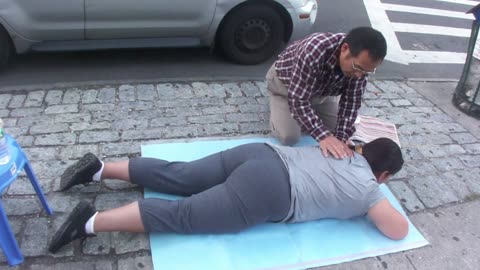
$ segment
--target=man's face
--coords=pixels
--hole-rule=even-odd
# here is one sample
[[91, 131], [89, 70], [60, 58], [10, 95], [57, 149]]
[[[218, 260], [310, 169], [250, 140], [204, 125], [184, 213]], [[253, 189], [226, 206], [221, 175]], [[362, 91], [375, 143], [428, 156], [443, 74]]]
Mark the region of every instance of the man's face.
[[360, 54], [355, 57], [351, 56], [349, 45], [346, 43], [342, 44], [339, 59], [339, 64], [342, 71], [345, 76], [351, 78], [360, 78], [367, 74], [375, 72], [375, 70], [382, 62], [382, 60], [373, 61], [369, 56], [368, 50], [361, 51]]

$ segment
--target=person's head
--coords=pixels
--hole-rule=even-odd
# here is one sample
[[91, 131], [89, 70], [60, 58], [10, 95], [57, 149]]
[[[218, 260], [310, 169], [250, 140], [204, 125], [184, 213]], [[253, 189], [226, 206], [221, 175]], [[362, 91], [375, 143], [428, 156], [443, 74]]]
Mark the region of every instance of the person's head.
[[400, 171], [403, 165], [404, 161], [402, 155], [401, 149], [395, 142], [390, 139], [386, 138], [378, 138], [369, 143], [365, 144], [362, 148], [362, 154], [365, 158], [369, 164], [371, 168], [379, 183], [384, 183], [388, 181], [391, 176]]
[[370, 73], [374, 73], [376, 69], [383, 61], [387, 53], [387, 44], [383, 35], [378, 31], [370, 27], [359, 27], [353, 29], [348, 33], [343, 42], [340, 49], [339, 60], [339, 66], [345, 76], [353, 78], [359, 78]]

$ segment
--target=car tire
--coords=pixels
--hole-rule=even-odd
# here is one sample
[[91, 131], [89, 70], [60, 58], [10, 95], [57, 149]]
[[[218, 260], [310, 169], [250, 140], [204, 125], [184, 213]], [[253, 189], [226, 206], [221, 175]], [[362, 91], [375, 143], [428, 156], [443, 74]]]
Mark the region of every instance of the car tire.
[[226, 57], [235, 62], [242, 64], [258, 64], [272, 57], [283, 46], [285, 29], [284, 23], [280, 14], [273, 8], [264, 4], [250, 4], [239, 8], [227, 16], [220, 30], [218, 40], [221, 51]]
[[8, 34], [4, 28], [0, 25], [0, 70], [4, 69], [8, 64], [10, 61], [13, 54], [13, 47], [11, 43], [10, 38]]

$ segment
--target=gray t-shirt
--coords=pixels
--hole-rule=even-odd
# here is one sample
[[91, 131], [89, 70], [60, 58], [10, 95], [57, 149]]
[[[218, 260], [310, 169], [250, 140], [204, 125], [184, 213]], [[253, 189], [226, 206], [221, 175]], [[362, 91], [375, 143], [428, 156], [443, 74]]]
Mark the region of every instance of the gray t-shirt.
[[325, 158], [318, 146], [300, 147], [289, 147], [269, 144], [280, 156], [284, 162], [290, 175], [291, 191], [291, 204], [289, 213], [283, 222], [301, 222], [326, 218], [346, 219], [366, 214], [369, 209], [385, 197], [381, 190], [371, 169], [364, 157], [356, 153], [352, 158], [338, 159], [331, 157]]

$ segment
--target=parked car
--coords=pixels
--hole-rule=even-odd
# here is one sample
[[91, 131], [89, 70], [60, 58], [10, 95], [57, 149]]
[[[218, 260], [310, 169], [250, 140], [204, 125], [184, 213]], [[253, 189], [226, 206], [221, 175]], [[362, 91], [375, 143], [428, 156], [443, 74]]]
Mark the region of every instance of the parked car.
[[285, 42], [302, 37], [309, 33], [316, 18], [317, 8], [316, 0], [131, 0], [0, 0], [0, 67], [5, 67], [12, 56], [32, 51], [63, 51], [92, 50], [116, 48], [200, 47], [206, 46], [218, 48], [229, 59], [240, 64], [257, 64], [273, 56]]

